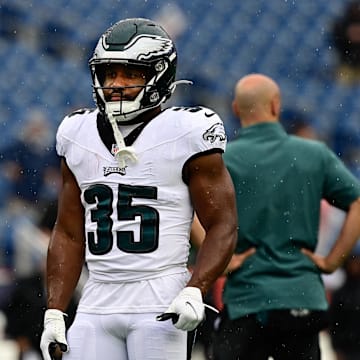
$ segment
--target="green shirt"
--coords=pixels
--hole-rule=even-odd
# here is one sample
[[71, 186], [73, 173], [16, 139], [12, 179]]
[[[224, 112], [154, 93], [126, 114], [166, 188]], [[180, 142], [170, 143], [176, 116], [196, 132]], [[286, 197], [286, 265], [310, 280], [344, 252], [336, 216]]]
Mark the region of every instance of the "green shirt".
[[255, 245], [257, 252], [248, 258], [241, 268], [229, 275], [225, 288], [224, 301], [228, 308], [230, 318], [234, 319], [249, 314], [272, 309], [282, 309], [303, 308], [317, 310], [324, 310], [328, 307], [320, 272], [308, 257], [301, 253], [300, 249], [304, 247], [314, 251], [317, 246], [321, 199], [325, 199], [331, 204], [346, 211], [354, 200], [360, 196], [360, 186], [358, 181], [331, 150], [321, 142], [288, 135], [279, 123], [261, 123], [241, 130], [237, 138], [228, 144], [224, 158], [235, 187], [239, 222], [237, 252], [241, 252]]

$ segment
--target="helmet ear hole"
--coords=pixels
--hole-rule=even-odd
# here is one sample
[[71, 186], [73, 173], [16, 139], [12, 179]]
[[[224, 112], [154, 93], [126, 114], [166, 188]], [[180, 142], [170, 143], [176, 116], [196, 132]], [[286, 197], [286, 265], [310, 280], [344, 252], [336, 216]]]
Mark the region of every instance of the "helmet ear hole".
[[151, 87], [146, 89], [143, 97], [141, 101], [141, 104], [144, 105], [154, 103], [152, 104], [159, 103], [160, 97], [159, 91], [157, 90], [155, 86], [151, 86]]

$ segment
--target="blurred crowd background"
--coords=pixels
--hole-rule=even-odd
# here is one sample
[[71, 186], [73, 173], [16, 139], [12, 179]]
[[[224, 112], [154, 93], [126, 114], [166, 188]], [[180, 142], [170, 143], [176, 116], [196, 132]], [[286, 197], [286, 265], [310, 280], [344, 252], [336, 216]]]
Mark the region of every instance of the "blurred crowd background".
[[[75, 109], [95, 106], [92, 98], [91, 79], [87, 64], [99, 37], [111, 24], [125, 17], [147, 17], [160, 22], [174, 39], [178, 50], [178, 79], [194, 80], [194, 86], [180, 86], [168, 105], [203, 105], [216, 109], [223, 119], [230, 139], [234, 137], [239, 126], [231, 112], [231, 103], [235, 81], [247, 73], [260, 72], [269, 75], [279, 83], [283, 93], [282, 123], [290, 133], [321, 139], [339, 155], [356, 176], [360, 176], [360, 2], [349, 0], [224, 0], [220, 1], [198, 0], [103, 0], [0, 0], [0, 231], [0, 334], [3, 338], [0, 348], [0, 359], [5, 360], [40, 360], [37, 346], [41, 332], [42, 313], [45, 305], [43, 281], [43, 269], [49, 233], [56, 217], [56, 197], [59, 186], [59, 162], [54, 149], [56, 128], [64, 116]], [[356, 335], [360, 323], [358, 295], [340, 297], [341, 308], [346, 310], [345, 332], [329, 330], [329, 347], [339, 354], [346, 354], [346, 346], [360, 358], [360, 335]], [[327, 251], [335, 237], [344, 215], [324, 204], [319, 251]], [[329, 290], [329, 299], [339, 299], [334, 295], [346, 286], [349, 279], [356, 281], [350, 287], [360, 293], [360, 276], [350, 277], [345, 267], [335, 274], [324, 278]], [[358, 261], [356, 247], [350, 260]]]

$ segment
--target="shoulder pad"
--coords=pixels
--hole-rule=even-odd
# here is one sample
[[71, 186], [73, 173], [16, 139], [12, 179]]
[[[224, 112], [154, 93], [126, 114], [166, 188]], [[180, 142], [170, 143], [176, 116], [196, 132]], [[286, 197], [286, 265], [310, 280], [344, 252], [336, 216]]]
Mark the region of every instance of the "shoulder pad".
[[97, 109], [95, 108], [83, 108], [76, 110], [71, 113], [67, 115], [67, 118], [69, 118], [73, 116], [78, 115], [88, 114], [95, 111]]

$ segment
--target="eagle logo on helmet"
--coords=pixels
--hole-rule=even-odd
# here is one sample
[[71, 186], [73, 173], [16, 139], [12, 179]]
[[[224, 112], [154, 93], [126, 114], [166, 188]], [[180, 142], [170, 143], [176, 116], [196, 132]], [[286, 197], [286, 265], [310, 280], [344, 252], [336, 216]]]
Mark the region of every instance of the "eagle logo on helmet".
[[[126, 45], [122, 51], [122, 58], [127, 59], [148, 60], [154, 57], [160, 57], [158, 56], [169, 54], [173, 49], [173, 44], [172, 40], [160, 36], [145, 34], [141, 34], [143, 35], [136, 36], [130, 43]], [[110, 45], [106, 43], [106, 34], [104, 34], [102, 40], [103, 48], [107, 51], [110, 47]]]
[[173, 48], [173, 44], [171, 40], [159, 36], [151, 35], [140, 35], [132, 40], [124, 49], [125, 53], [131, 53], [130, 57], [135, 57], [139, 60], [147, 60], [153, 57], [157, 57], [171, 52]]

